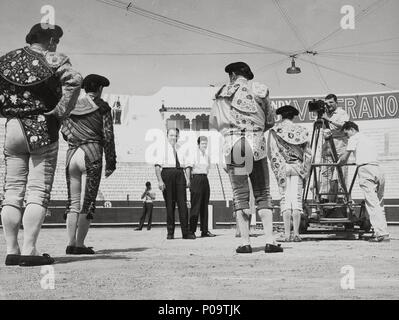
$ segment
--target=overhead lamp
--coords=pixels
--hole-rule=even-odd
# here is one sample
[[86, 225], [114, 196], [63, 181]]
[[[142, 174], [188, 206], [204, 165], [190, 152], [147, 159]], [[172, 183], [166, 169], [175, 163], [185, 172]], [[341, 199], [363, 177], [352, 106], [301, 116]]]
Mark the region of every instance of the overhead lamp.
[[296, 74], [301, 73], [301, 69], [295, 65], [295, 57], [292, 57], [291, 66], [292, 67], [287, 68], [286, 72], [288, 73], [286, 74]]

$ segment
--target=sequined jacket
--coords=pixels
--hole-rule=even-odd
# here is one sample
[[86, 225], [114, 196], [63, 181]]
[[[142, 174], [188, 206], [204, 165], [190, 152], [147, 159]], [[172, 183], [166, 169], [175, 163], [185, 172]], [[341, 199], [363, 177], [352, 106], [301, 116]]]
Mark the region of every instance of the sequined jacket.
[[226, 84], [217, 92], [213, 106], [209, 117], [210, 128], [220, 131], [224, 138], [223, 150], [224, 156], [228, 156], [233, 146], [241, 137], [245, 137], [252, 149], [254, 157], [256, 161], [266, 157], [266, 142], [264, 132], [273, 126], [275, 121], [275, 113], [269, 99], [269, 90], [265, 85], [255, 82], [251, 82], [240, 76], [234, 83]]
[[[7, 118], [15, 118], [19, 120], [31, 151], [41, 148], [58, 140], [61, 121], [67, 116], [74, 107], [79, 95], [82, 79], [81, 75], [73, 70], [68, 57], [60, 53], [44, 51], [37, 46], [33, 45], [9, 52], [0, 58], [0, 114]], [[53, 110], [51, 115], [44, 114]]]
[[100, 98], [97, 98], [93, 101], [99, 108], [93, 112], [77, 115], [71, 114], [68, 118], [63, 121], [63, 125], [61, 131], [65, 140], [67, 141], [69, 147], [67, 153], [66, 166], [68, 166], [73, 155], [78, 148], [82, 148], [89, 163], [93, 163], [99, 161], [102, 165], [102, 154], [105, 153], [106, 170], [116, 170], [116, 156], [114, 136], [112, 116], [111, 115], [111, 109], [107, 102], [106, 102]]

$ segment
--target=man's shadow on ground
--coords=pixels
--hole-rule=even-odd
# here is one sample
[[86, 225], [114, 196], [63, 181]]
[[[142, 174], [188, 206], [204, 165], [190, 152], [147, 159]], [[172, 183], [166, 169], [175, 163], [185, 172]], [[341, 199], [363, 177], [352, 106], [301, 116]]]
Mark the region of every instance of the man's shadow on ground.
[[147, 247], [138, 247], [134, 248], [125, 248], [113, 249], [109, 249], [99, 250], [95, 252], [98, 254], [102, 254], [119, 253], [136, 252], [140, 252], [144, 251], [148, 249]]
[[65, 264], [82, 261], [104, 260], [131, 260], [128, 257], [119, 255], [120, 256], [116, 256], [104, 255], [95, 254], [93, 255], [79, 255], [71, 256], [59, 257], [55, 257], [55, 264]]
[[56, 260], [55, 264], [64, 264], [81, 261], [105, 260], [130, 260], [130, 258], [126, 256], [122, 255], [110, 255], [113, 253], [139, 252], [149, 249], [145, 247], [140, 247], [136, 248], [132, 248], [110, 249], [98, 250], [95, 254], [91, 255], [73, 255], [53, 258]]

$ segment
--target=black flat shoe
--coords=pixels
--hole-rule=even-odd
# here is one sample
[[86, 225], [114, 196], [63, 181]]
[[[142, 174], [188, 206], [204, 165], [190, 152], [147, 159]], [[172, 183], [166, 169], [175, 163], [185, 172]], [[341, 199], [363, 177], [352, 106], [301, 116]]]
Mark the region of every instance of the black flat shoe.
[[174, 235], [168, 234], [167, 236], [167, 240], [173, 240], [174, 239]]
[[19, 266], [33, 266], [50, 265], [54, 263], [56, 261], [49, 255], [45, 253], [41, 256], [21, 255], [19, 261]]
[[183, 239], [192, 239], [190, 240], [196, 239], [196, 238], [195, 234], [191, 233], [185, 235], [184, 234]]
[[95, 254], [95, 251], [91, 248], [93, 247], [74, 247], [73, 254], [78, 255], [91, 254]]
[[141, 231], [142, 229], [143, 228], [138, 228], [140, 227], [133, 229], [136, 231]]
[[66, 249], [66, 254], [73, 254], [74, 248], [76, 247], [72, 246], [67, 246]]
[[266, 244], [265, 249], [265, 253], [274, 253], [283, 252], [283, 248], [281, 248], [281, 245]]
[[213, 237], [217, 236], [213, 234], [212, 233], [208, 231], [206, 232], [201, 233], [201, 237]]
[[5, 265], [8, 266], [14, 266], [19, 265], [20, 259], [20, 255], [18, 254], [9, 254], [6, 256]]
[[367, 241], [372, 242], [390, 242], [390, 240], [389, 236], [376, 236], [371, 238]]
[[252, 249], [250, 245], [246, 245], [244, 246], [240, 246], [236, 249], [236, 253], [252, 253]]

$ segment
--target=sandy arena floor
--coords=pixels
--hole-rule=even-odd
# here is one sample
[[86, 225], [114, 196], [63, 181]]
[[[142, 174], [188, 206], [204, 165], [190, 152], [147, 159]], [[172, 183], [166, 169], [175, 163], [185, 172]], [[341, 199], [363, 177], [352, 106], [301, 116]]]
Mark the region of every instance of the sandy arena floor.
[[[65, 229], [43, 229], [39, 239], [39, 248], [57, 258], [57, 263], [53, 265], [55, 278], [54, 289], [43, 289], [41, 284], [47, 271], [41, 267], [4, 267], [5, 249], [4, 237], [0, 236], [0, 299], [241, 299], [397, 299], [399, 295], [399, 227], [389, 227], [393, 240], [389, 243], [370, 243], [360, 240], [311, 240], [300, 243], [283, 243], [284, 253], [265, 254], [263, 238], [260, 230], [257, 237], [251, 237], [254, 253], [247, 255], [237, 255], [234, 250], [239, 241], [234, 235], [234, 229], [218, 229], [213, 232], [219, 236], [212, 238], [198, 238], [194, 240], [182, 240], [178, 228], [175, 240], [166, 240], [166, 228], [154, 228], [150, 231], [135, 231], [131, 228], [95, 228], [90, 230], [86, 245], [93, 246], [97, 253], [93, 256], [65, 256], [66, 234]], [[355, 288], [347, 291], [341, 287], [341, 279], [349, 274], [340, 271], [346, 265], [353, 267]]]

